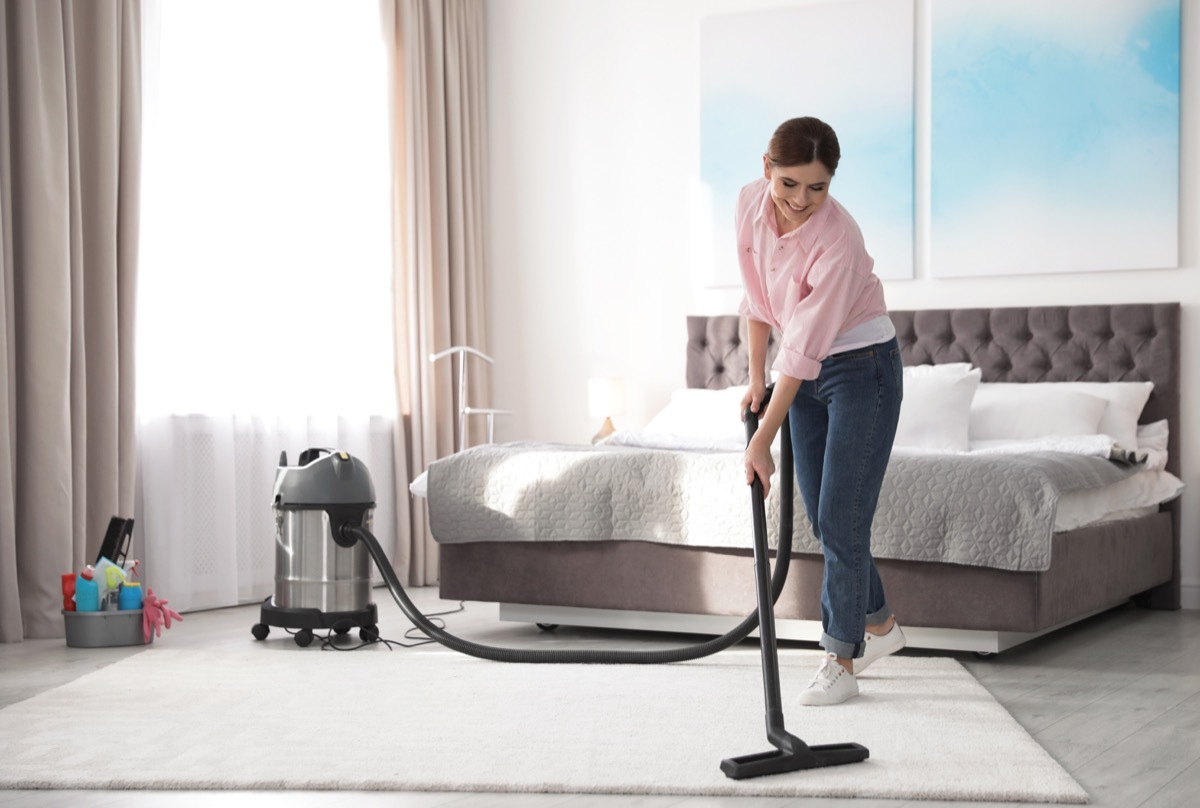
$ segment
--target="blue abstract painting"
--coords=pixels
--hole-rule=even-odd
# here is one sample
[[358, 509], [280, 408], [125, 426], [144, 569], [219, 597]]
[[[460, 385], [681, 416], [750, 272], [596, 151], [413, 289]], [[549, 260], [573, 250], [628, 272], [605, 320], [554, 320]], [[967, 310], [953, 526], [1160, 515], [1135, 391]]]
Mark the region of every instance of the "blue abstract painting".
[[697, 260], [712, 262], [700, 271], [710, 286], [740, 286], [732, 218], [739, 188], [763, 175], [762, 158], [775, 127], [792, 117], [815, 116], [832, 125], [838, 136], [843, 157], [829, 190], [856, 218], [881, 279], [912, 278], [914, 263], [914, 3], [910, 0], [850, 0], [710, 17], [701, 22], [700, 198], [697, 205], [701, 234]]
[[1178, 265], [1180, 86], [1180, 0], [931, 0], [930, 265], [933, 277], [948, 277], [1170, 268]]

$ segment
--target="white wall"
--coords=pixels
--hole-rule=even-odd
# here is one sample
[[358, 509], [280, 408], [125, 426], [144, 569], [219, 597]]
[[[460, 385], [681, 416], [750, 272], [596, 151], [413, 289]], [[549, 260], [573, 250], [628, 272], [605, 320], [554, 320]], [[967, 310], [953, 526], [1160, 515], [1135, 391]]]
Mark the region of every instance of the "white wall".
[[[493, 350], [497, 359], [494, 404], [515, 412], [497, 425], [497, 438], [586, 442], [600, 424], [587, 413], [586, 389], [589, 376], [624, 376], [629, 413], [614, 420], [619, 428], [643, 425], [683, 381], [686, 314], [733, 312], [736, 294], [704, 292], [693, 282], [691, 198], [699, 181], [699, 24], [708, 15], [800, 4], [793, 0], [488, 0], [488, 72]], [[1183, 410], [1198, 417], [1181, 425], [1185, 483], [1182, 556], [1185, 606], [1200, 608], [1200, 375], [1200, 153], [1200, 9], [1195, 0], [1183, 0], [1183, 39], [1180, 269], [937, 281], [928, 277], [927, 186], [917, 187], [917, 278], [886, 283], [889, 306], [896, 309], [1178, 301], [1183, 304]], [[917, 61], [918, 178], [927, 166], [928, 62]], [[928, 49], [929, 1], [917, 0], [918, 54]], [[1111, 180], [1114, 204], [1119, 204], [1123, 185], [1137, 182], [1136, 165]], [[760, 166], [747, 166], [747, 181], [757, 175]]]

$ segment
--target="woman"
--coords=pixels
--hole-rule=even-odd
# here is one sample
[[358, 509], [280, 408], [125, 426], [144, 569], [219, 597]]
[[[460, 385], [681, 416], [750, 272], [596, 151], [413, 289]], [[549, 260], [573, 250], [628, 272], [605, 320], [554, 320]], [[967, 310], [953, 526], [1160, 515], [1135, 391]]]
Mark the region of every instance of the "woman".
[[825, 558], [822, 592], [822, 647], [828, 652], [812, 682], [799, 698], [802, 705], [838, 704], [859, 694], [856, 678], [870, 663], [905, 646], [905, 637], [890, 610], [870, 550], [870, 530], [896, 430], [902, 395], [902, 367], [895, 332], [885, 305], [883, 291], [855, 220], [828, 192], [840, 159], [840, 147], [833, 129], [815, 117], [789, 119], [776, 129], [764, 158], [764, 177], [742, 188], [736, 214], [737, 241], [745, 294], [739, 313], [749, 318], [750, 384], [742, 405], [758, 413], [766, 395], [765, 361], [768, 337], [773, 327], [783, 335], [773, 370], [778, 374], [772, 395], [744, 457], [747, 484], [759, 477], [766, 493], [775, 468], [769, 448], [789, 411], [798, 486]]

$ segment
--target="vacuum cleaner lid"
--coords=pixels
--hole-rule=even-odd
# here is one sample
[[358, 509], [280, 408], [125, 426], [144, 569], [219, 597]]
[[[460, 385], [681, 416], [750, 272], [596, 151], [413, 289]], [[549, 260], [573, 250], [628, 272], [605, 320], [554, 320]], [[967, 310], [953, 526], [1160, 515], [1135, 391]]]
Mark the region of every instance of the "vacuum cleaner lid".
[[299, 466], [287, 466], [285, 456], [277, 470], [274, 491], [274, 502], [277, 507], [288, 508], [323, 507], [333, 505], [374, 505], [375, 493], [369, 471], [360, 460], [346, 452], [320, 449], [309, 449], [301, 454]]

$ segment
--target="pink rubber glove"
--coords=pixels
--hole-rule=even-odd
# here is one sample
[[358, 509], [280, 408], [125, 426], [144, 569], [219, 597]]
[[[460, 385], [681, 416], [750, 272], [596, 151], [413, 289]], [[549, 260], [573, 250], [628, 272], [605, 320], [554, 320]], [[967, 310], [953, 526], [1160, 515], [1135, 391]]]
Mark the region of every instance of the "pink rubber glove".
[[157, 598], [152, 589], [148, 587], [143, 600], [143, 625], [145, 642], [149, 644], [152, 630], [155, 636], [161, 637], [163, 627], [170, 629], [172, 619], [183, 621], [182, 616], [167, 606], [169, 600]]

